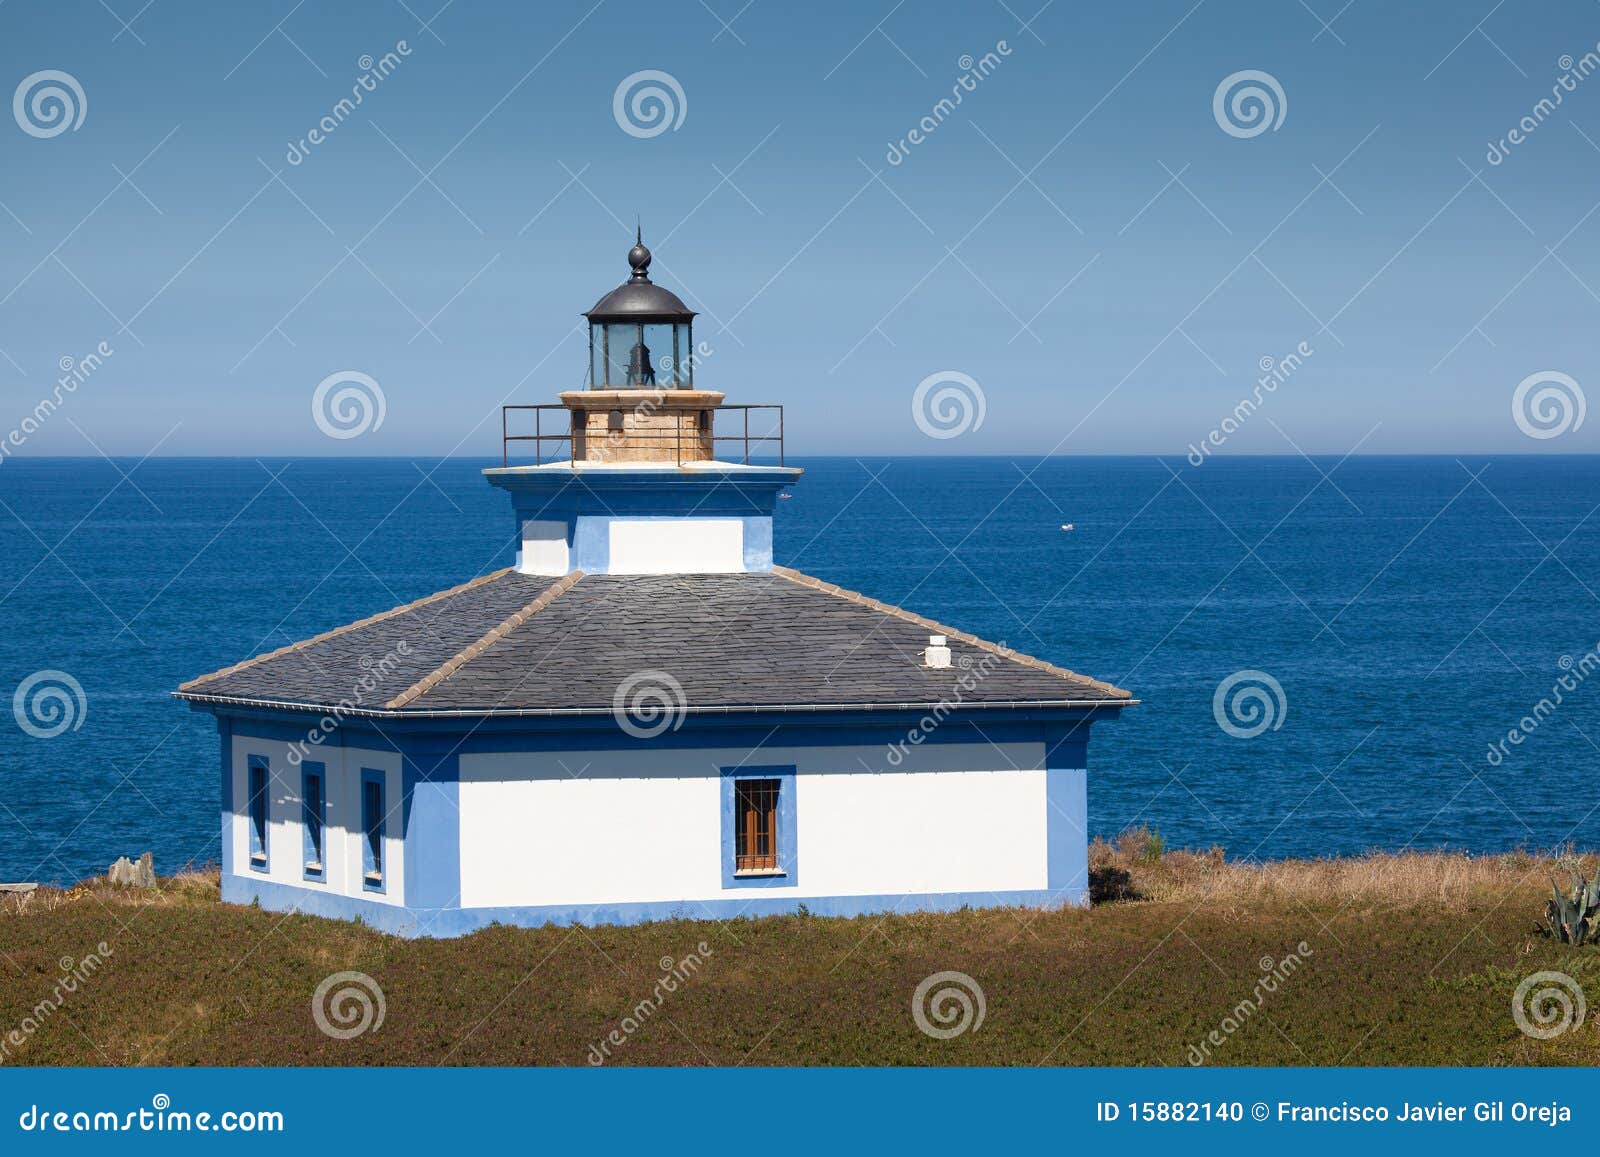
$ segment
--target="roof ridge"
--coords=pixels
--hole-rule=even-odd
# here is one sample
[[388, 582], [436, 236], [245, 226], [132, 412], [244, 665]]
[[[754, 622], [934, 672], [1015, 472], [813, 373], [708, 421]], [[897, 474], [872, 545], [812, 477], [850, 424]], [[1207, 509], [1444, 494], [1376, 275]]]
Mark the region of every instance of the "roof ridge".
[[256, 664], [300, 650], [320, 642], [419, 608], [477, 587], [512, 572], [514, 568], [505, 567], [455, 586], [298, 641], [182, 683], [176, 691], [183, 692], [215, 679], [232, 674]]
[[403, 708], [453, 675], [463, 666], [527, 621], [534, 615], [552, 603], [585, 576], [582, 570], [574, 570], [558, 579], [532, 601], [511, 615], [467, 647], [386, 703], [385, 708], [392, 709]]
[[914, 623], [951, 638], [960, 640], [1012, 661], [1081, 683], [1089, 684], [1116, 697], [1132, 699], [1132, 693], [1113, 684], [1084, 675], [960, 630], [955, 629], [905, 609], [786, 567], [773, 565], [770, 572], [796, 584], [863, 605], [908, 622]]

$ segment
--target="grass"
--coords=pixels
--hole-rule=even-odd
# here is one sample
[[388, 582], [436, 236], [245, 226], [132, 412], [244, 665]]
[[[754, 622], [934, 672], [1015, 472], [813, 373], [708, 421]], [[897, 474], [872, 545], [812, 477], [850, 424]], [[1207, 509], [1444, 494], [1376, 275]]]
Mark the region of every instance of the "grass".
[[[1166, 851], [1154, 833], [1136, 832], [1091, 850], [1097, 905], [1084, 911], [983, 910], [842, 920], [804, 916], [727, 922], [672, 921], [625, 928], [492, 928], [455, 941], [401, 941], [356, 925], [219, 904], [216, 875], [182, 874], [147, 892], [93, 884], [0, 900], [0, 1064], [586, 1064], [594, 1046], [616, 1031], [606, 1064], [1182, 1065], [1214, 1030], [1208, 1064], [1600, 1064], [1600, 1035], [1592, 1024], [1545, 1041], [1521, 1034], [1511, 1016], [1512, 992], [1526, 975], [1559, 969], [1600, 996], [1600, 948], [1568, 949], [1537, 931], [1550, 876], [1578, 863], [1577, 856], [1410, 854], [1250, 865], [1228, 862], [1222, 852]], [[382, 987], [387, 1009], [381, 1028], [347, 1041], [323, 1035], [311, 1017], [311, 993], [327, 975], [348, 969], [368, 974]], [[911, 1016], [912, 993], [923, 979], [941, 970], [968, 973], [985, 994], [982, 1026], [945, 1041], [923, 1034]], [[104, 943], [111, 951], [103, 966], [17, 1043], [5, 1041], [53, 992], [63, 971]], [[622, 1030], [671, 964], [695, 952], [703, 961], [633, 1032]], [[1237, 1007], [1293, 952], [1300, 964], [1246, 1016]]]

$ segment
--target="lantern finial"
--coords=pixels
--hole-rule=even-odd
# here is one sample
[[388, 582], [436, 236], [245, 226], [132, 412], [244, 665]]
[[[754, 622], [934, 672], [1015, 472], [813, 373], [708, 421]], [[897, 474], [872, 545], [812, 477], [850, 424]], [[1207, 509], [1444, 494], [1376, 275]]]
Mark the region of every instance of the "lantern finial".
[[649, 281], [648, 270], [652, 257], [650, 250], [642, 244], [642, 227], [636, 224], [636, 245], [629, 250], [628, 261], [632, 269], [632, 281]]

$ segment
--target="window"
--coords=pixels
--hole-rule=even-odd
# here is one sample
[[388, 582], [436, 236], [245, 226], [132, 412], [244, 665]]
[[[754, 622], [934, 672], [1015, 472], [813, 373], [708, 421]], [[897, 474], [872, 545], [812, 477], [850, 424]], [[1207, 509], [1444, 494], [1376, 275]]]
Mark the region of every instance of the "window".
[[384, 891], [384, 839], [385, 819], [384, 794], [384, 772], [363, 768], [361, 790], [361, 810], [363, 841], [363, 886], [366, 891]]
[[326, 811], [325, 794], [325, 769], [322, 763], [304, 763], [302, 767], [302, 804], [304, 867], [304, 879], [319, 881], [325, 879], [324, 844]]
[[268, 872], [268, 790], [269, 770], [266, 757], [252, 755], [249, 759], [247, 791], [250, 838], [250, 867], [256, 871]]
[[721, 767], [720, 850], [722, 887], [731, 890], [794, 889], [800, 885], [799, 876], [796, 769], [791, 765]]
[[739, 779], [735, 785], [735, 872], [778, 871], [777, 841], [779, 781], [775, 779]]

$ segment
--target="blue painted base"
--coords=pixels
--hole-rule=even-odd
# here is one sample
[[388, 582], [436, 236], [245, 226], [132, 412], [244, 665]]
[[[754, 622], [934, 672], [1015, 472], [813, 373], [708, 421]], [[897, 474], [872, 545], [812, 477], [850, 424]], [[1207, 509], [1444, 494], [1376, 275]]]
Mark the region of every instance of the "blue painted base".
[[496, 924], [526, 927], [553, 925], [627, 925], [675, 919], [720, 920], [795, 914], [803, 907], [814, 916], [834, 917], [950, 911], [968, 908], [1026, 907], [1046, 910], [1089, 905], [1087, 887], [990, 892], [820, 897], [751, 895], [747, 898], [694, 901], [668, 901], [607, 905], [551, 905], [522, 907], [413, 909], [230, 874], [222, 879], [222, 901], [239, 904], [258, 902], [263, 909], [355, 921], [400, 937], [455, 937]]

